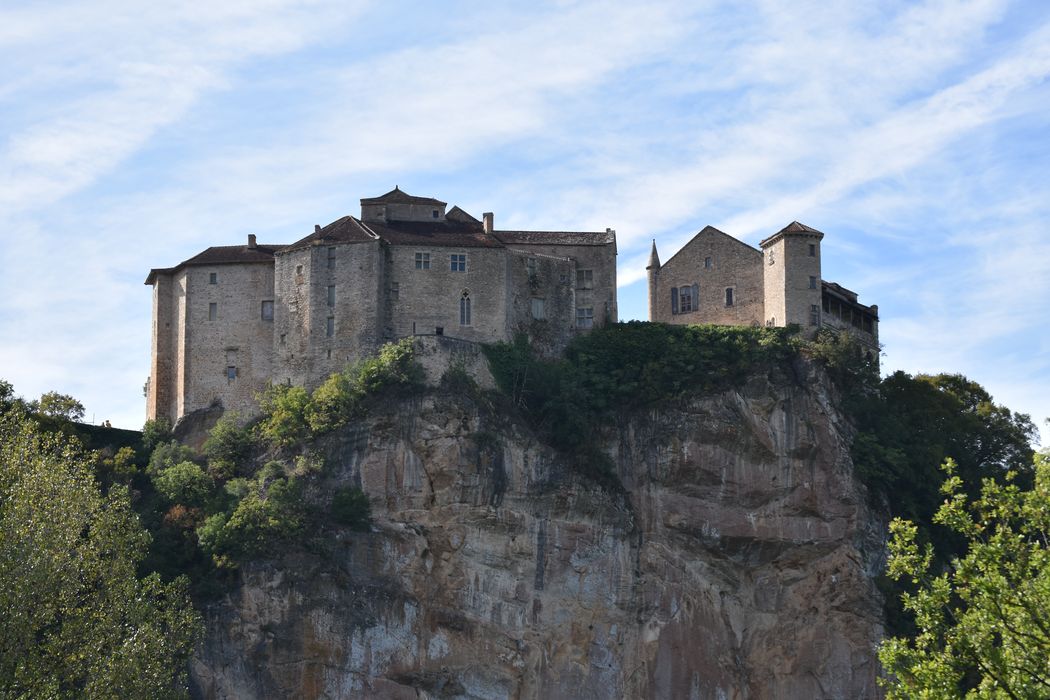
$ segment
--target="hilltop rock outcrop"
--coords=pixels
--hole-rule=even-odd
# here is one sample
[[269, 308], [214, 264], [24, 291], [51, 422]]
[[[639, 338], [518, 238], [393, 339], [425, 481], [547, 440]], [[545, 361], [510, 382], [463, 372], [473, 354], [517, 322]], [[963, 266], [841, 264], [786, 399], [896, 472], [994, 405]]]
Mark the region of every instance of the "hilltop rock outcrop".
[[374, 525], [371, 533], [342, 533], [321, 551], [290, 551], [278, 560], [243, 567], [238, 587], [209, 610], [207, 636], [191, 668], [194, 693], [203, 698], [786, 698], [878, 698], [875, 647], [882, 634], [881, 600], [872, 580], [882, 557], [884, 524], [868, 507], [848, 455], [849, 428], [825, 374], [802, 361], [720, 393], [698, 396], [625, 417], [599, 436], [623, 489], [596, 486], [513, 416], [497, 415], [467, 396], [435, 389], [419, 397], [389, 403], [316, 446], [330, 466], [323, 486], [359, 485], [372, 499]]

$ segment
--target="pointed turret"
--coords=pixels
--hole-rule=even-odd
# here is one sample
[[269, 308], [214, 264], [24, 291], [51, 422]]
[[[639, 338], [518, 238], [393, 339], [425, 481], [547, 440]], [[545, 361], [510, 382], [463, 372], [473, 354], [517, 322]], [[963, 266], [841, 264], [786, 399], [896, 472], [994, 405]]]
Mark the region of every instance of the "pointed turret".
[[647, 270], [654, 269], [659, 269], [661, 265], [658, 254], [655, 239], [653, 239], [649, 260], [646, 268]]
[[658, 277], [661, 265], [658, 254], [655, 240], [654, 238], [648, 263], [646, 268], [648, 281], [649, 321], [656, 321], [656, 307], [658, 296]]

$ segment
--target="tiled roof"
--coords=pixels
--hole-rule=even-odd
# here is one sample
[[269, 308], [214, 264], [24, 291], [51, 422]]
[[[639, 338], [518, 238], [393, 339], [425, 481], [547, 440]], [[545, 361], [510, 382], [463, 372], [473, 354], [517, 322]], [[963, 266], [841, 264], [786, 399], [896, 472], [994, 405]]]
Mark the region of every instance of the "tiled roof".
[[445, 218], [452, 221], [464, 223], [473, 223], [480, 226], [481, 222], [457, 206], [453, 206], [451, 210], [448, 211]]
[[823, 233], [813, 228], [803, 224], [797, 221], [793, 221], [787, 226], [780, 230], [778, 233], [810, 233], [823, 235]]
[[600, 232], [542, 231], [513, 231], [500, 230], [492, 232], [494, 236], [504, 243], [508, 244], [529, 245], [604, 245], [615, 243], [615, 232], [611, 230]]
[[152, 284], [157, 273], [171, 273], [185, 267], [210, 265], [256, 263], [273, 263], [274, 253], [285, 246], [278, 244], [259, 244], [255, 247], [250, 249], [247, 245], [233, 246], [217, 246], [211, 247], [171, 268], [156, 268], [151, 270], [144, 284]]
[[362, 198], [360, 201], [361, 205], [368, 205], [394, 203], [412, 204], [416, 204], [436, 206], [445, 206], [446, 203], [432, 198], [413, 196], [406, 193], [395, 187], [395, 189], [381, 196], [372, 198]]
[[282, 252], [299, 249], [314, 244], [354, 243], [374, 241], [375, 237], [364, 228], [358, 220], [351, 216], [345, 216], [329, 224], [279, 251]]
[[392, 245], [487, 248], [503, 248], [502, 244], [492, 236], [485, 233], [478, 222], [447, 221], [392, 221], [384, 223], [370, 222], [364, 224], [384, 241]]

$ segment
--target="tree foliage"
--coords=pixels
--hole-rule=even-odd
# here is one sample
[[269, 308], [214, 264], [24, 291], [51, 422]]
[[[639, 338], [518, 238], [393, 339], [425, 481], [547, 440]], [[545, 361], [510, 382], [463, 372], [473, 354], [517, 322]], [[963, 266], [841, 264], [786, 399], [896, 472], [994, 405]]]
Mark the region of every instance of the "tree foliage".
[[1050, 455], [1036, 456], [1032, 489], [1023, 489], [1007, 477], [1004, 483], [991, 478], [983, 479], [979, 497], [968, 497], [954, 460], [947, 460], [943, 467], [947, 475], [941, 490], [946, 498], [933, 519], [966, 540], [966, 553], [955, 558], [943, 569], [937, 565], [932, 544], [920, 545], [916, 524], [896, 518], [891, 525], [889, 575], [914, 587], [902, 596], [904, 608], [914, 614], [918, 632], [913, 638], [898, 637], [885, 641], [878, 656], [892, 677], [887, 683], [889, 698], [1050, 698], [1050, 475]]
[[38, 403], [38, 412], [46, 417], [61, 419], [73, 422], [79, 421], [83, 418], [85, 411], [84, 406], [72, 396], [52, 391], [43, 394]]
[[199, 620], [189, 605], [183, 580], [164, 584], [155, 576], [138, 579], [136, 569], [150, 540], [131, 511], [127, 488], [113, 488], [103, 497], [91, 474], [93, 460], [76, 439], [58, 432], [45, 432], [22, 410], [14, 407], [0, 415], [0, 611], [0, 697], [165, 697], [178, 695], [186, 663], [199, 629]]

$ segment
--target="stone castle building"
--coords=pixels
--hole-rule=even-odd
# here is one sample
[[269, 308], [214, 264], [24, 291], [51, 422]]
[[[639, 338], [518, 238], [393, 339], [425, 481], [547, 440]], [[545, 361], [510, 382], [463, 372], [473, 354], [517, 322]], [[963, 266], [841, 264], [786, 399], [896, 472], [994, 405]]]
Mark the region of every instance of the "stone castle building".
[[822, 326], [849, 331], [876, 359], [878, 355], [878, 306], [860, 304], [856, 293], [821, 278], [821, 243], [824, 233], [798, 222], [794, 222], [761, 242], [759, 250], [711, 226], [705, 227], [665, 263], [661, 264], [654, 240], [648, 265], [649, 320], [677, 324], [711, 323], [715, 324], [785, 326], [795, 323], [811, 334]]
[[435, 199], [412, 196], [396, 188], [381, 197], [361, 199], [361, 217], [346, 216], [289, 245], [259, 244], [251, 234], [246, 245], [212, 247], [174, 267], [151, 270], [145, 284], [153, 286], [152, 354], [147, 391], [147, 418], [165, 417], [174, 422], [192, 411], [219, 403], [225, 408], [250, 413], [257, 407], [256, 396], [271, 381], [314, 387], [345, 365], [370, 354], [385, 342], [413, 335], [442, 335], [472, 341], [505, 341], [522, 331], [541, 352], [558, 352], [575, 333], [617, 320], [615, 231], [590, 232], [496, 230], [491, 212], [479, 221], [461, 209]]

